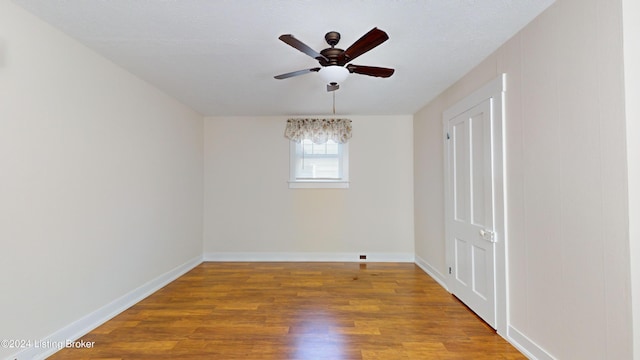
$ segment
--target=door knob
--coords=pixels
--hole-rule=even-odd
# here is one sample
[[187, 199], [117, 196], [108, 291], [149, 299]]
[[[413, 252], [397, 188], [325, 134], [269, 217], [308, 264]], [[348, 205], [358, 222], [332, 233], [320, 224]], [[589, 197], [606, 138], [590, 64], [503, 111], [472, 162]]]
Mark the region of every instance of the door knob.
[[481, 229], [479, 232], [482, 239], [483, 239], [490, 242], [495, 243], [496, 241], [495, 237], [495, 233], [492, 231]]

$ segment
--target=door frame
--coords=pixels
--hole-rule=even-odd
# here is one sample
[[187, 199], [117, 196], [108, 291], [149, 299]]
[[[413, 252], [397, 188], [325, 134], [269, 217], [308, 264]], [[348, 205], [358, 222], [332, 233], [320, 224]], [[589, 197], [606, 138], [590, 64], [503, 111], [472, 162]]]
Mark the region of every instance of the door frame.
[[[453, 243], [450, 239], [451, 231], [448, 218], [451, 214], [453, 198], [449, 175], [450, 165], [449, 149], [447, 139], [449, 121], [487, 99], [491, 99], [492, 121], [491, 127], [492, 137], [492, 170], [494, 201], [494, 230], [497, 241], [495, 243], [495, 279], [494, 283], [495, 299], [496, 329], [499, 334], [506, 338], [508, 325], [508, 287], [507, 254], [506, 203], [506, 193], [504, 137], [506, 74], [502, 74], [470, 94], [443, 112], [444, 179], [445, 231], [446, 267], [453, 267]], [[451, 284], [454, 279], [451, 273], [445, 271], [447, 287], [451, 289]]]

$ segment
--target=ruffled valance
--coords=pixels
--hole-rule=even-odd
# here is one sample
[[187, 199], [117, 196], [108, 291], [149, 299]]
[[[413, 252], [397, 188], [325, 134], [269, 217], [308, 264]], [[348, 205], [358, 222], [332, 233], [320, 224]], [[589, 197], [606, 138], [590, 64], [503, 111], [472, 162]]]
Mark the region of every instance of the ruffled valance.
[[288, 119], [285, 131], [285, 137], [295, 142], [299, 142], [305, 139], [309, 139], [316, 144], [321, 144], [326, 143], [329, 139], [337, 143], [347, 143], [352, 136], [351, 119], [328, 119], [306, 118], [298, 118], [296, 119]]

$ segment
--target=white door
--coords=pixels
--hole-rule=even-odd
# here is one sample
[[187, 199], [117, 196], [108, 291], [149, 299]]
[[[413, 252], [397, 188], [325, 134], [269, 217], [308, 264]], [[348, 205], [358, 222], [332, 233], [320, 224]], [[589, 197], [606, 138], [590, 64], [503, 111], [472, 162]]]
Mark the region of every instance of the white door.
[[448, 119], [447, 130], [447, 159], [448, 183], [447, 200], [448, 204], [446, 217], [449, 254], [450, 291], [492, 327], [496, 329], [496, 303], [495, 288], [496, 274], [495, 257], [494, 206], [492, 150], [492, 99], [488, 98], [463, 112]]

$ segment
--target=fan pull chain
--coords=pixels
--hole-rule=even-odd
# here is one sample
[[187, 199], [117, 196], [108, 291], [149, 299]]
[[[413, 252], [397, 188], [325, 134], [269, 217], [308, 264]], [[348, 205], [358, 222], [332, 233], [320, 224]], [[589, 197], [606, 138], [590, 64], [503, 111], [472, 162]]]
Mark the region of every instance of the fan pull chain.
[[335, 108], [335, 91], [332, 92], [333, 98], [333, 115], [337, 114], [336, 113]]

